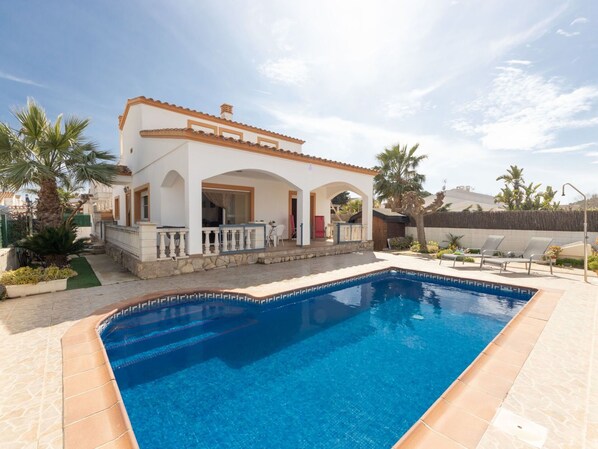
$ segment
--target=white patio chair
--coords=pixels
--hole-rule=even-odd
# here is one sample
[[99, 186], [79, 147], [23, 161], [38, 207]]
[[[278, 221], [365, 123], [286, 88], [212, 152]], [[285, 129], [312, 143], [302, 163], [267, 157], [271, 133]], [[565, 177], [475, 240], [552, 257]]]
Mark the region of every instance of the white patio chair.
[[285, 225], [281, 224], [275, 227], [275, 233], [274, 237], [275, 241], [275, 245], [276, 247], [279, 241], [280, 241], [284, 243], [285, 238], [284, 237]]

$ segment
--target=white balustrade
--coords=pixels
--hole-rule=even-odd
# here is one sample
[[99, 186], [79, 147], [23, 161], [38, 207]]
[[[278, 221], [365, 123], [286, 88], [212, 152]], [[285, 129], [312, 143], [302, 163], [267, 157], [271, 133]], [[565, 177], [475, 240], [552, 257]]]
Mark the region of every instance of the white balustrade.
[[105, 241], [124, 250], [138, 258], [141, 256], [141, 248], [139, 228], [115, 225], [111, 224], [105, 224]]
[[202, 227], [203, 237], [203, 255], [216, 255], [220, 253], [220, 228], [216, 227]]
[[363, 224], [353, 223], [337, 223], [337, 236], [336, 243], [354, 242], [358, 242], [366, 240], [365, 236], [367, 235], [367, 225]]
[[189, 230], [185, 228], [157, 228], [158, 248], [158, 259], [160, 260], [176, 258], [184, 258], [188, 257], [186, 246], [186, 236]]

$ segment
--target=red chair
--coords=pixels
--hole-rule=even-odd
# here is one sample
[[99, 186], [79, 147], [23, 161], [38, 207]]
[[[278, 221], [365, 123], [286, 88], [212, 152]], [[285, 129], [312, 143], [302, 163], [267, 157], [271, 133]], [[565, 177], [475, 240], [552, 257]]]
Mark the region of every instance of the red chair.
[[296, 238], [295, 220], [293, 214], [289, 215], [289, 238]]
[[324, 216], [315, 216], [314, 219], [314, 238], [325, 238], [325, 227]]

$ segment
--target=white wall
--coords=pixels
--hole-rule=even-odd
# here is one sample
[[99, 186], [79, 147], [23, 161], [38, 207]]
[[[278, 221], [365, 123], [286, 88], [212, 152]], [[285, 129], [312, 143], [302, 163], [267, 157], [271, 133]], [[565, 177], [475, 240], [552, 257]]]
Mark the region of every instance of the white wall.
[[[529, 241], [533, 237], [549, 237], [553, 239], [552, 245], [557, 245], [561, 246], [575, 242], [583, 241], [583, 232], [555, 231], [545, 231], [489, 229], [447, 228], [436, 228], [428, 227], [425, 229], [426, 239], [436, 241], [440, 243], [444, 240], [447, 240], [447, 234], [460, 235], [464, 236], [461, 240], [463, 247], [468, 247], [477, 248], [481, 247], [488, 235], [504, 235], [505, 238], [498, 249], [505, 251], [523, 251]], [[417, 232], [415, 227], [406, 227], [406, 235], [417, 239]], [[598, 237], [598, 232], [588, 233], [589, 239], [589, 243], [593, 243]]]

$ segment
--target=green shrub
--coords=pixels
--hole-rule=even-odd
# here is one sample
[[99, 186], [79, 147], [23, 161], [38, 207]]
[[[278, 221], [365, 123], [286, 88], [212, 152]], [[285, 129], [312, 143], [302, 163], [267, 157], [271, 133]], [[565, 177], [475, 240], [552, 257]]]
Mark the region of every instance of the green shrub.
[[582, 259], [566, 258], [560, 258], [556, 260], [555, 264], [558, 266], [570, 266], [576, 268], [583, 268], [584, 263]]
[[26, 249], [36, 254], [43, 260], [46, 265], [55, 265], [60, 267], [64, 267], [68, 265], [68, 255], [77, 254], [83, 251], [86, 239], [77, 239], [76, 234], [76, 226], [67, 224], [57, 227], [48, 227], [36, 234], [19, 241], [16, 246]]
[[414, 242], [413, 242], [409, 249], [413, 252], [420, 252], [420, 243], [416, 241]]
[[56, 266], [51, 266], [46, 268], [41, 268], [23, 267], [16, 270], [8, 271], [4, 272], [0, 277], [0, 284], [7, 285], [13, 285], [36, 284], [40, 282], [62, 279], [66, 279], [78, 275], [75, 271], [70, 268], [60, 268]]
[[436, 253], [436, 257], [437, 259], [441, 259], [443, 254], [454, 254], [454, 250], [450, 249], [445, 249], [441, 250]]
[[453, 235], [452, 233], [448, 233], [447, 236], [447, 240], [442, 241], [448, 243], [448, 248], [454, 250], [460, 247], [461, 247], [461, 239], [465, 236], [463, 235]]
[[410, 249], [411, 246], [413, 242], [413, 238], [411, 237], [396, 237], [388, 239], [388, 241], [390, 249], [397, 250], [405, 250]]
[[427, 242], [427, 252], [430, 253], [434, 253], [438, 252], [439, 248], [439, 243], [435, 241], [431, 241], [431, 240]]
[[469, 249], [465, 249], [467, 250], [464, 252], [471, 254], [480, 254], [481, 250], [477, 248], [473, 248]]
[[594, 271], [598, 271], [598, 261], [591, 261], [593, 262], [588, 262], [588, 267], [589, 269]]

